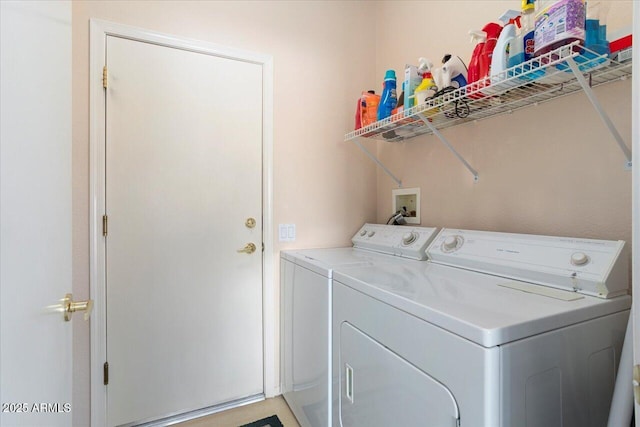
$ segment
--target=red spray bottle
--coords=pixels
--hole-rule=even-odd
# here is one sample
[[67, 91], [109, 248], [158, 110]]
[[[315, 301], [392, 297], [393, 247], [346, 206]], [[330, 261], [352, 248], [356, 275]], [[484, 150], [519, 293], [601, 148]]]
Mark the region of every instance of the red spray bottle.
[[472, 54], [472, 56], [469, 62], [468, 70], [467, 83], [470, 84], [475, 82], [480, 79], [480, 57], [482, 54], [486, 40], [486, 34], [484, 31], [476, 30], [472, 30], [468, 32], [472, 37], [471, 42], [476, 41], [478, 42]]
[[484, 31], [486, 35], [486, 41], [484, 44], [482, 52], [479, 59], [479, 66], [480, 72], [479, 81], [491, 75], [491, 65], [493, 53], [497, 43], [498, 38], [503, 28], [500, 24], [494, 23], [489, 23], [483, 27], [482, 31]]

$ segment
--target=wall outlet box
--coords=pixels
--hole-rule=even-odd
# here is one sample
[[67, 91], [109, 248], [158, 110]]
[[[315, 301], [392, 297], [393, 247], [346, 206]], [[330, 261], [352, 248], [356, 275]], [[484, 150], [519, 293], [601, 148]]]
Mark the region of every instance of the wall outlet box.
[[394, 214], [399, 211], [402, 213], [407, 224], [420, 224], [420, 188], [403, 188], [392, 190], [392, 205]]

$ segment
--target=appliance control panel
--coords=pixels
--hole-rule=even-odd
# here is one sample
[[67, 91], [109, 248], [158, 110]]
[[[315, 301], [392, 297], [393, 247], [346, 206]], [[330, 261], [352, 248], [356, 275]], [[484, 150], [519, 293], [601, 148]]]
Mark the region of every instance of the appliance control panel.
[[496, 275], [582, 293], [603, 298], [607, 298], [626, 294], [629, 286], [628, 277], [627, 256], [623, 253], [624, 241], [613, 241], [479, 231], [451, 229], [442, 229], [427, 250], [428, 257], [433, 262]]
[[371, 250], [377, 252], [419, 260], [427, 260], [426, 249], [429, 244], [437, 234], [437, 228], [405, 226], [399, 226], [365, 223], [352, 239], [353, 246], [358, 248]]

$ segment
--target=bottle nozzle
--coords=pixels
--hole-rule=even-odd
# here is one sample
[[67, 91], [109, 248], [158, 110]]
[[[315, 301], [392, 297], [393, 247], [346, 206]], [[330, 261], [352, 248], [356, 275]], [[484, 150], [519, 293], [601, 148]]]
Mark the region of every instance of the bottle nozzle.
[[424, 76], [426, 73], [430, 72], [432, 67], [433, 67], [433, 63], [428, 59], [421, 56], [418, 60], [419, 65], [418, 68], [418, 72]]
[[520, 16], [521, 12], [513, 10], [507, 10], [498, 19], [506, 25], [510, 23], [514, 23], [511, 21], [514, 20], [518, 17]]
[[522, 28], [521, 20], [522, 16], [521, 14], [514, 19], [510, 20], [510, 23], [516, 24], [517, 28]]
[[482, 42], [486, 41], [487, 35], [488, 34], [484, 31], [480, 30], [469, 30], [469, 34], [471, 38], [470, 42], [473, 42], [477, 40], [481, 42]]

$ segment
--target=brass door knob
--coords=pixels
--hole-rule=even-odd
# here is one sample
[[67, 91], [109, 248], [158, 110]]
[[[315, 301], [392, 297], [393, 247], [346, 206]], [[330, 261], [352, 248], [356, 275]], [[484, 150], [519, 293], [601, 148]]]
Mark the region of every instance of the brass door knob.
[[247, 243], [244, 248], [236, 251], [239, 253], [244, 253], [251, 254], [255, 252], [256, 250], [256, 245], [253, 243]]
[[85, 301], [74, 302], [71, 293], [65, 295], [63, 302], [64, 321], [70, 321], [73, 313], [77, 311], [84, 311], [84, 317], [85, 321], [89, 319], [91, 311], [92, 311], [94, 302], [90, 299]]

